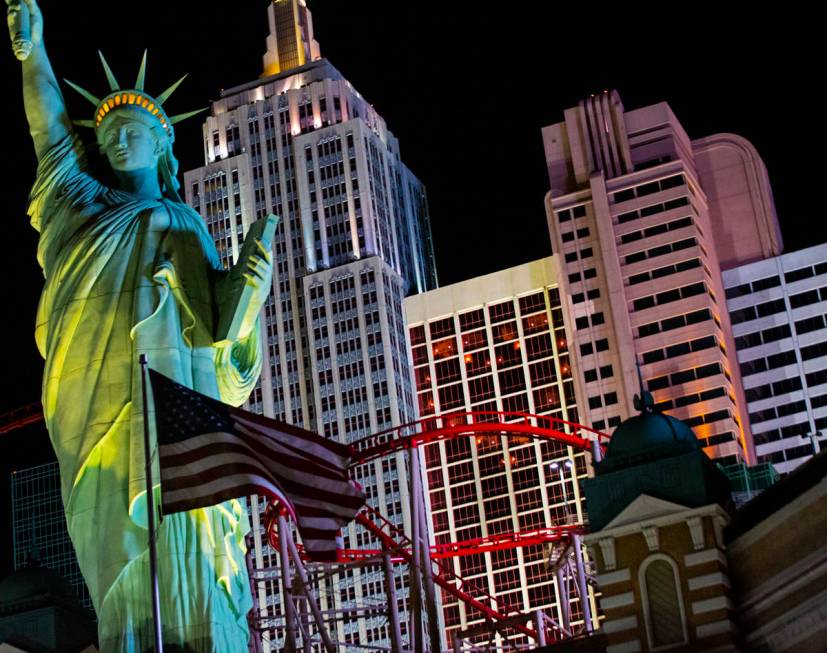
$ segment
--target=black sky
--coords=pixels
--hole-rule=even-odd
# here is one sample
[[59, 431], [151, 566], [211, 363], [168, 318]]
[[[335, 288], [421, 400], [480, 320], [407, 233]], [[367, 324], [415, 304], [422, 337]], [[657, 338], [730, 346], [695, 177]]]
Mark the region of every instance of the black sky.
[[[310, 0], [318, 40], [324, 54], [378, 110], [400, 141], [403, 160], [427, 186], [440, 282], [446, 284], [550, 254], [543, 204], [547, 183], [539, 129], [562, 118], [563, 110], [591, 93], [618, 88], [627, 110], [666, 99], [692, 138], [732, 131], [753, 142], [768, 167], [788, 251], [823, 241], [827, 232], [820, 193], [823, 182], [817, 155], [824, 151], [823, 104], [818, 99], [822, 77], [820, 19], [775, 5], [773, 14], [761, 15], [754, 4], [739, 10], [715, 4], [660, 3], [640, 12], [624, 5], [605, 10], [595, 3], [529, 2], [491, 3]], [[207, 105], [221, 90], [258, 77], [266, 32], [266, 0], [208, 3], [183, 0], [154, 3], [83, 3], [43, 0], [47, 45], [59, 78], [65, 76], [96, 94], [107, 88], [95, 50], [102, 49], [123, 84], [133, 81], [144, 46], [149, 48], [147, 91], [158, 93], [184, 72], [191, 74], [167, 106], [172, 113]], [[34, 175], [35, 162], [22, 109], [19, 66], [7, 49], [2, 55], [5, 198], [4, 277], [2, 285], [4, 359], [0, 412], [38, 399], [42, 364], [34, 344], [33, 329], [42, 276], [35, 259], [36, 237], [25, 215], [26, 197]], [[0, 503], [7, 503], [8, 470], [49, 456], [46, 436], [33, 429], [0, 438]], [[176, 150], [183, 171], [203, 164], [199, 119], [178, 126]], [[73, 117], [91, 118], [91, 106], [66, 92]], [[6, 555], [0, 554], [1, 577]]]

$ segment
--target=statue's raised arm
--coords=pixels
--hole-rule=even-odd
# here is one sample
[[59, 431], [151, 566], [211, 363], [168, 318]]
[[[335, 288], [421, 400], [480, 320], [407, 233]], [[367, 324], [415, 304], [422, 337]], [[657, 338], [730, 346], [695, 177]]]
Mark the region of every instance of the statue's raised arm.
[[[52, 146], [65, 138], [71, 129], [71, 123], [67, 114], [64, 100], [45, 49], [43, 39], [43, 19], [36, 0], [6, 0], [9, 31], [15, 55], [22, 60], [24, 106], [35, 148], [38, 158]], [[21, 39], [21, 33], [29, 38]], [[26, 56], [26, 51], [30, 47], [30, 52]]]

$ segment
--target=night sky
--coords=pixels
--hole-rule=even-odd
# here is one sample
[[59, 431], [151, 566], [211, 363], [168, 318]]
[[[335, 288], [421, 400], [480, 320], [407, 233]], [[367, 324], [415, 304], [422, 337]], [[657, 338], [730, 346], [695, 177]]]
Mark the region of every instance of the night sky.
[[[427, 186], [440, 283], [444, 285], [551, 254], [542, 199], [548, 188], [539, 129], [562, 119], [563, 111], [591, 93], [616, 88], [628, 110], [666, 99], [692, 139], [720, 132], [734, 132], [753, 142], [768, 167], [787, 252], [827, 240], [820, 190], [824, 184], [815, 153], [824, 152], [823, 105], [818, 101], [822, 36], [815, 16], [759, 14], [756, 6], [730, 13], [721, 2], [706, 8], [696, 3], [654, 5], [649, 13], [600, 8], [596, 3], [497, 3], [445, 2], [437, 3], [340, 0], [310, 0], [317, 39], [325, 55], [381, 114], [400, 141], [403, 160]], [[100, 95], [108, 88], [95, 51], [101, 48], [122, 84], [133, 82], [143, 48], [148, 48], [147, 91], [157, 94], [186, 71], [190, 76], [166, 105], [170, 114], [206, 106], [221, 90], [258, 78], [267, 30], [266, 0], [208, 3], [185, 0], [157, 3], [78, 3], [43, 0], [47, 46], [57, 73]], [[0, 412], [39, 400], [42, 364], [33, 339], [34, 318], [43, 276], [35, 260], [36, 236], [25, 214], [26, 197], [34, 177], [35, 161], [22, 108], [19, 66], [8, 47], [0, 56], [2, 68], [5, 175], [4, 281], [2, 291], [4, 355]], [[0, 578], [9, 570], [11, 540], [6, 527], [10, 470], [50, 459], [46, 431], [35, 426], [0, 438]], [[176, 152], [183, 172], [204, 163], [199, 118], [177, 126]], [[71, 117], [91, 119], [92, 106], [66, 89]], [[145, 12], [127, 20], [121, 16], [127, 9]]]

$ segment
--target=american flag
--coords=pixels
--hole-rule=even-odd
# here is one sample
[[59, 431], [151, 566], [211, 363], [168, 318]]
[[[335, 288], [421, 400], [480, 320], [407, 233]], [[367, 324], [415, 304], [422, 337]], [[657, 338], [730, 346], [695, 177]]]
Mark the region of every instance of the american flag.
[[364, 494], [348, 479], [349, 450], [347, 446], [324, 438], [312, 432], [223, 404], [183, 386], [150, 369], [160, 465], [163, 512], [171, 513], [211, 506], [226, 500], [252, 494], [266, 495], [281, 502], [291, 513], [310, 559], [330, 562], [336, 559], [336, 538], [340, 528], [352, 520], [365, 501]]

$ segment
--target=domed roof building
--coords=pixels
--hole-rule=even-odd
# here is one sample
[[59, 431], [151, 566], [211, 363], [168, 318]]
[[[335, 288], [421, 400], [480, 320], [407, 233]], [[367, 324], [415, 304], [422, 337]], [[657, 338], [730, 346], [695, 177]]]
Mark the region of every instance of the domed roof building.
[[827, 566], [815, 562], [827, 560], [827, 544], [822, 536], [827, 528], [827, 450], [821, 453], [735, 511], [727, 476], [707, 457], [691, 429], [682, 421], [656, 411], [651, 395], [642, 388], [634, 403], [639, 412], [616, 427], [604, 459], [594, 464], [594, 477], [583, 482], [591, 530], [584, 537], [596, 566], [603, 620], [597, 633], [606, 639], [592, 651], [668, 651], [676, 653], [759, 651], [788, 652], [823, 651], [827, 629]]
[[731, 504], [729, 481], [703, 451], [699, 442], [690, 427], [680, 420], [655, 410], [652, 395], [642, 389], [641, 395], [635, 397], [635, 406], [641, 412], [621, 423], [613, 433], [604, 459], [594, 465], [596, 476], [583, 482], [592, 530], [599, 530], [611, 521], [639, 496], [644, 494], [655, 499], [674, 502], [690, 508], [714, 503], [728, 509]]
[[611, 461], [612, 465], [627, 464], [631, 462], [670, 456], [681, 452], [694, 451], [699, 448], [699, 443], [691, 429], [682, 421], [668, 415], [655, 411], [651, 405], [652, 398], [650, 393], [644, 392], [643, 409], [639, 414], [624, 421], [616, 428], [609, 444], [606, 459]]

